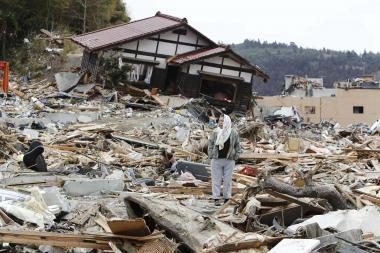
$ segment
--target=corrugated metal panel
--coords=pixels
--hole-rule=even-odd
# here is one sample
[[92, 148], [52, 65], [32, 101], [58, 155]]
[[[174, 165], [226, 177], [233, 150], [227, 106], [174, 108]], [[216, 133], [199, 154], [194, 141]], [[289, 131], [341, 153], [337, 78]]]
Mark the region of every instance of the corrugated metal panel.
[[182, 54], [176, 56], [170, 59], [168, 62], [178, 64], [182, 64], [187, 62], [196, 60], [202, 58], [212, 55], [218, 54], [226, 51], [226, 48], [222, 47], [217, 47], [215, 48], [208, 48], [197, 50]]
[[181, 19], [158, 13], [156, 16], [132, 22], [125, 24], [112, 27], [76, 36], [72, 37], [72, 40], [77, 43], [91, 51], [107, 47], [111, 45], [117, 44], [128, 41], [174, 27], [183, 25], [187, 22], [186, 19]]

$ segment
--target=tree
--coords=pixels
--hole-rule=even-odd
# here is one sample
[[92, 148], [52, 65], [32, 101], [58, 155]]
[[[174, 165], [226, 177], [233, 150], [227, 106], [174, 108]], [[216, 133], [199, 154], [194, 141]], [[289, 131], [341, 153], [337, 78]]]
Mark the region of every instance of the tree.
[[[105, 27], [109, 25], [113, 25], [129, 21], [129, 17], [127, 15], [124, 3], [120, 0], [72, 0], [71, 5], [72, 14], [71, 19], [70, 25], [73, 31], [78, 32], [84, 32], [91, 31]], [[82, 24], [79, 27], [78, 24]]]
[[[80, 33], [103, 28], [107, 26], [129, 21], [123, 0], [0, 0], [0, 32], [1, 56], [4, 60], [8, 48], [16, 46], [22, 42], [25, 37], [31, 37], [38, 32], [42, 28], [49, 30], [67, 31], [71, 33]], [[11, 40], [13, 44], [6, 43]]]
[[19, 0], [15, 0], [12, 4], [10, 1], [1, 0], [0, 3], [1, 7], [0, 12], [0, 29], [1, 51], [1, 59], [6, 60], [7, 58], [7, 52], [6, 48], [8, 40], [14, 38], [20, 30], [20, 27], [18, 22], [19, 18], [20, 9]]
[[250, 40], [244, 40], [243, 43], [234, 45], [233, 48], [244, 57], [263, 68], [269, 74], [270, 78], [266, 84], [258, 84], [253, 88], [262, 95], [271, 95], [280, 94], [284, 80], [284, 76], [288, 74], [303, 75], [307, 75], [311, 77], [319, 77], [323, 76], [325, 87], [331, 87], [335, 81], [344, 80], [365, 74], [369, 74], [374, 72], [380, 70], [380, 54], [366, 51], [360, 55], [353, 51], [336, 51], [325, 49], [320, 50], [303, 48], [298, 46], [293, 42], [289, 45], [282, 43], [275, 42], [273, 43]]

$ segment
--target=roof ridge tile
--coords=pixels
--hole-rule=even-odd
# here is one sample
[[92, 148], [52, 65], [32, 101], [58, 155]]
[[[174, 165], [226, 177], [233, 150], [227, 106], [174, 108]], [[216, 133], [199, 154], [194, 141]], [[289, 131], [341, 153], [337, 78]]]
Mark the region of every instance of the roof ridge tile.
[[185, 18], [180, 18], [170, 15], [162, 13], [159, 11], [154, 15], [157, 16], [173, 20], [178, 22], [187, 23], [187, 19]]

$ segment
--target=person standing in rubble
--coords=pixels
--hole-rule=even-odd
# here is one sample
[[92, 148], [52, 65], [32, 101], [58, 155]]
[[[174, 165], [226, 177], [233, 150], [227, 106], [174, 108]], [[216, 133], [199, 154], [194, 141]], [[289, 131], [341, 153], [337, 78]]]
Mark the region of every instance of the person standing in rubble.
[[241, 151], [239, 135], [236, 130], [232, 128], [232, 123], [230, 118], [228, 115], [222, 114], [219, 119], [218, 123], [218, 127], [214, 130], [209, 139], [208, 148], [208, 156], [211, 161], [212, 177], [212, 196], [216, 205], [221, 205], [221, 186], [223, 180], [223, 196], [224, 202], [227, 202], [231, 196], [232, 186], [232, 176], [235, 165], [235, 161], [239, 158]]

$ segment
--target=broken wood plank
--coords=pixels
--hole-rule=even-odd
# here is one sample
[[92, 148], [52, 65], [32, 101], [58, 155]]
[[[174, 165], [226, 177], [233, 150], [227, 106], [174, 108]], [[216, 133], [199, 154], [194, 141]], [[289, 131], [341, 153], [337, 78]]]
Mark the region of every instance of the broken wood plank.
[[375, 204], [380, 205], [380, 199], [376, 197], [369, 195], [364, 194], [360, 197], [366, 200], [368, 200]]
[[18, 226], [18, 224], [14, 221], [1, 209], [0, 210], [0, 217], [3, 223], [7, 225], [14, 225]]
[[374, 195], [371, 194], [363, 191], [359, 189], [354, 189], [353, 191], [357, 193], [363, 194], [359, 197], [365, 200], [368, 200], [372, 202], [373, 203], [380, 205], [380, 198], [378, 196]]
[[42, 232], [20, 231], [0, 231], [0, 241], [10, 243], [28, 244], [37, 245], [47, 245], [59, 247], [70, 248], [77, 248], [75, 247], [94, 249], [102, 249], [104, 250], [111, 249], [107, 242], [118, 237], [97, 236], [84, 234], [67, 234], [48, 232]]
[[10, 89], [13, 93], [21, 98], [25, 98], [24, 99], [26, 98], [25, 92], [24, 94], [22, 91], [20, 91], [14, 87], [10, 86]]
[[374, 167], [376, 172], [380, 172], [380, 168], [379, 161], [374, 159], [373, 159], [370, 161], [373, 166]]
[[304, 207], [308, 207], [310, 209], [318, 212], [323, 213], [327, 210], [326, 209], [318, 205], [313, 205], [315, 204], [305, 202], [298, 198], [293, 197], [286, 194], [284, 194], [268, 189], [264, 190], [271, 195], [285, 200], [289, 202], [298, 204], [299, 205]]
[[81, 248], [98, 249], [107, 250], [111, 249], [109, 245], [109, 241], [124, 241], [128, 240], [135, 241], [140, 241], [142, 242], [159, 239], [164, 237], [162, 233], [156, 233], [148, 236], [142, 237], [127, 236], [110, 234], [82, 234], [64, 233], [46, 232], [24, 231], [10, 231], [0, 230], [0, 242], [15, 243], [22, 244], [43, 245], [47, 245], [59, 247], [70, 248]]
[[92, 125], [78, 128], [78, 130], [82, 131], [86, 131], [105, 130], [113, 131], [107, 127], [107, 124], [99, 124], [97, 125]]
[[346, 204], [343, 198], [340, 193], [336, 190], [334, 186], [328, 185], [312, 185], [303, 187], [296, 187], [285, 183], [271, 176], [264, 178], [263, 185], [265, 189], [269, 189], [285, 194], [295, 197], [304, 197], [319, 198], [326, 199], [331, 205], [335, 210], [342, 209], [346, 209]]
[[89, 207], [86, 211], [87, 212], [81, 213], [74, 218], [70, 220], [72, 223], [83, 226], [90, 218], [91, 216], [95, 216], [95, 215], [98, 211], [100, 207], [100, 205], [96, 203], [90, 206]]
[[356, 207], [359, 209], [363, 208], [364, 206], [360, 197], [361, 196], [355, 196], [356, 203]]
[[240, 160], [252, 160], [259, 159], [280, 160], [285, 160], [292, 161], [297, 160], [301, 158], [306, 158], [311, 157], [309, 158], [324, 159], [334, 159], [339, 160], [356, 159], [357, 157], [358, 156], [350, 155], [332, 155], [312, 154], [310, 153], [308, 154], [289, 153], [281, 154], [259, 153], [245, 152], [247, 153], [242, 153], [239, 157]]
[[82, 136], [82, 133], [78, 132], [75, 132], [67, 136], [62, 137], [64, 138], [59, 138], [54, 141], [53, 143], [58, 143], [56, 144], [65, 143], [68, 141], [72, 139], [77, 138]]
[[353, 151], [357, 152], [370, 153], [380, 153], [380, 149], [357, 149], [353, 148], [355, 149], [349, 148], [343, 148], [342, 150], [350, 152]]
[[252, 186], [253, 185], [257, 185], [258, 179], [255, 177], [253, 177], [238, 173], [233, 173], [232, 177], [233, 179], [234, 180], [240, 183], [241, 183]]
[[60, 150], [65, 151], [69, 151], [73, 152], [80, 151], [84, 151], [88, 149], [84, 148], [80, 148], [73, 145], [45, 145], [44, 147], [52, 149]]
[[108, 243], [110, 247], [114, 253], [123, 253], [117, 246], [113, 241], [109, 241], [109, 243]]
[[174, 147], [174, 148], [171, 149], [177, 153], [176, 155], [178, 155], [178, 151], [180, 153], [184, 153], [184, 154], [192, 157], [193, 158], [197, 158], [202, 157], [202, 155], [196, 154], [186, 150]]
[[121, 219], [112, 220], [108, 220], [106, 221], [108, 226], [111, 230], [113, 234], [117, 234], [133, 236], [146, 236], [150, 234], [149, 228], [147, 226], [144, 219], [140, 218], [136, 218], [136, 219], [121, 220]]
[[[179, 194], [199, 195], [210, 194], [212, 191], [211, 186], [209, 187], [183, 187], [179, 186], [173, 187], [167, 187], [152, 186], [148, 187], [151, 192], [158, 193]], [[240, 193], [244, 191], [244, 188], [242, 188], [232, 187], [232, 192], [233, 194]]]
[[53, 34], [47, 30], [45, 29], [40, 29], [40, 32], [44, 34], [50, 38], [48, 39], [55, 41], [57, 44], [62, 45], [63, 45], [63, 40], [60, 38], [58, 38]]
[[1, 179], [0, 181], [0, 185], [10, 186], [23, 185], [41, 184], [46, 183], [56, 183], [62, 186], [63, 182], [64, 181], [60, 178], [56, 176], [46, 176], [36, 173], [36, 174], [25, 176], [17, 176], [9, 178]]
[[97, 215], [95, 220], [94, 221], [106, 231], [104, 232], [111, 233], [112, 233], [112, 232], [109, 226], [108, 226], [106, 217], [103, 216], [101, 212], [97, 212]]
[[145, 90], [138, 88], [132, 85], [128, 84], [126, 87], [126, 92], [134, 97], [145, 97], [146, 95], [146, 94]]
[[135, 246], [133, 245], [132, 244], [132, 243], [128, 241], [124, 241], [122, 247], [123, 250], [128, 253], [138, 253], [138, 252]]
[[151, 95], [152, 98], [161, 106], [165, 107], [167, 105], [156, 95]]
[[341, 185], [337, 184], [335, 184], [336, 189], [350, 202], [355, 206], [357, 207], [356, 204], [356, 200], [354, 200], [354, 198], [347, 192], [345, 190]]
[[216, 216], [222, 214], [226, 208], [230, 205], [231, 202], [236, 201], [237, 198], [241, 197], [241, 194], [235, 194], [235, 195], [231, 197], [233, 198], [231, 198], [225, 203], [224, 204], [215, 214]]
[[242, 153], [239, 157], [239, 159], [243, 160], [260, 159], [268, 159], [287, 160], [291, 160], [300, 158], [301, 156], [297, 154], [282, 154], [256, 153]]
[[159, 149], [159, 145], [154, 143], [144, 141], [133, 138], [121, 136], [116, 135], [112, 134], [111, 133], [112, 138], [113, 138], [125, 141], [129, 143], [142, 145], [143, 146], [151, 147], [152, 148]]

